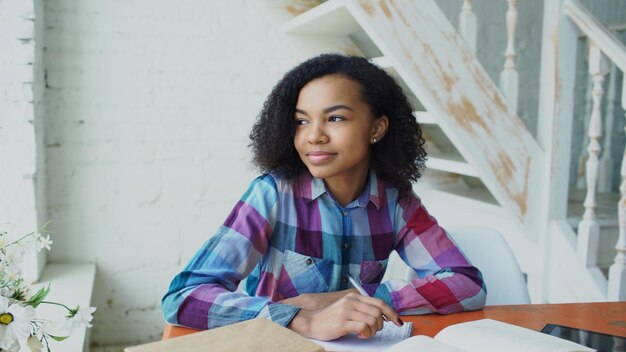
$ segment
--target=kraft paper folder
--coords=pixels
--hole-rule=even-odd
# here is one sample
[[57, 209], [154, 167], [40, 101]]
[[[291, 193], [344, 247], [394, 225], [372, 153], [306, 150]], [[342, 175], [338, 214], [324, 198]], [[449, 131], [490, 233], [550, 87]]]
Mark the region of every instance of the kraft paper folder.
[[323, 348], [294, 332], [264, 318], [253, 319], [223, 327], [200, 332], [167, 340], [126, 348], [125, 352], [166, 352], [245, 351], [255, 352], [264, 351], [289, 352], [293, 351], [310, 352], [324, 352]]

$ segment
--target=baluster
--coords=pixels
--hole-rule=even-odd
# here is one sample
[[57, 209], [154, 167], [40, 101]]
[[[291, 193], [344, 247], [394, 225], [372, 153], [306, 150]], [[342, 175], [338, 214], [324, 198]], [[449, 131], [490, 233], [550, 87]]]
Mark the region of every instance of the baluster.
[[507, 47], [505, 53], [505, 61], [504, 68], [500, 76], [500, 87], [514, 111], [517, 112], [518, 96], [519, 79], [517, 70], [515, 68], [515, 48], [514, 44], [516, 27], [518, 14], [517, 7], [518, 0], [508, 0], [508, 9], [506, 14], [507, 30]]
[[587, 267], [595, 267], [597, 263], [597, 258], [599, 234], [599, 226], [596, 220], [596, 193], [597, 177], [599, 166], [599, 155], [601, 148], [599, 141], [601, 136], [601, 101], [604, 91], [602, 86], [607, 70], [607, 59], [597, 46], [591, 42], [589, 54], [589, 72], [593, 81], [592, 98], [593, 104], [591, 117], [588, 130], [589, 144], [587, 149], [588, 153], [588, 157], [586, 163], [586, 172], [587, 190], [585, 200], [583, 204], [585, 209], [582, 219], [578, 227], [578, 240], [577, 251], [580, 258]]
[[[619, 234], [616, 247], [617, 254], [614, 261], [609, 270], [608, 280], [607, 299], [613, 301], [622, 301], [626, 300], [626, 148], [622, 159], [621, 172], [621, 180], [620, 189], [621, 197], [618, 203], [618, 214]], [[626, 79], [623, 80], [621, 103], [623, 108], [626, 112]]]
[[617, 336], [613, 336], [612, 341], [613, 339], [613, 347], [611, 351], [612, 352], [617, 352], [624, 351], [626, 347], [626, 342], [624, 342], [624, 339]]
[[472, 0], [464, 0], [461, 11], [459, 15], [458, 21], [459, 27], [459, 31], [461, 35], [464, 39], [472, 52], [476, 51], [477, 24], [477, 19], [472, 9]]
[[612, 192], [613, 176], [613, 168], [614, 162], [612, 156], [612, 147], [611, 132], [614, 126], [614, 110], [616, 90], [616, 83], [617, 69], [615, 64], [611, 63], [610, 69], [606, 103], [606, 113], [604, 141], [600, 163], [598, 186], [598, 192]]
[[[578, 167], [576, 183], [576, 189], [585, 189], [585, 163], [587, 159], [587, 155], [585, 147], [589, 142], [587, 134], [585, 134], [581, 147], [581, 150], [578, 162]], [[585, 109], [583, 119], [583, 129], [588, 129], [591, 114], [592, 98], [592, 87], [593, 85], [591, 77], [587, 80], [587, 84], [585, 94]]]

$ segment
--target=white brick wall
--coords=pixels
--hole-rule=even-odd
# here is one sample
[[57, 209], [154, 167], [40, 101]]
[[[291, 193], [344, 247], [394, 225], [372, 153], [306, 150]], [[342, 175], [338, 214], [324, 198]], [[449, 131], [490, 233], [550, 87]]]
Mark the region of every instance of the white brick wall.
[[[38, 162], [36, 152], [37, 147], [36, 142], [33, 98], [33, 86], [34, 78], [33, 63], [35, 59], [34, 22], [34, 7], [32, 1], [8, 0], [0, 2], [0, 196], [0, 230], [5, 230], [17, 237], [35, 230], [38, 226], [37, 215], [37, 196], [38, 190], [35, 186]], [[34, 280], [37, 276], [37, 260], [33, 255], [25, 258], [23, 267], [26, 280]]]
[[160, 300], [173, 276], [186, 263], [201, 244], [221, 223], [256, 173], [249, 167], [248, 133], [266, 95], [282, 74], [298, 60], [278, 28], [259, 15], [258, 9], [249, 1], [156, 1], [152, 0], [92, 1], [49, 0], [42, 3], [46, 30], [44, 60], [47, 82], [44, 98], [48, 176], [48, 210], [55, 241], [49, 261], [96, 261], [98, 269], [93, 305], [98, 306], [91, 340], [100, 346], [158, 340], [164, 326], [160, 309]]

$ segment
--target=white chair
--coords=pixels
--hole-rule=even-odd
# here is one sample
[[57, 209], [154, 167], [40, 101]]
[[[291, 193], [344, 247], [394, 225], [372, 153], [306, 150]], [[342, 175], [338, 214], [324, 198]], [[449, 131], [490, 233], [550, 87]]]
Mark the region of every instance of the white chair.
[[[514, 254], [500, 233], [492, 229], [477, 227], [445, 227], [446, 230], [471, 263], [481, 271], [487, 288], [487, 294], [486, 305], [529, 304], [530, 300], [525, 280]], [[409, 280], [418, 277], [412, 268], [407, 267], [405, 279]]]

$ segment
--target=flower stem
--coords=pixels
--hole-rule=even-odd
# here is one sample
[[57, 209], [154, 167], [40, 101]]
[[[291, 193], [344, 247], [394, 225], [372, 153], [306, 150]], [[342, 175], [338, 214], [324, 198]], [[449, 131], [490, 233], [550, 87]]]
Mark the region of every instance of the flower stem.
[[14, 241], [2, 247], [2, 249], [6, 248], [12, 245], [14, 245], [18, 243], [24, 239], [37, 233], [42, 231], [46, 228], [48, 224], [52, 222], [52, 220], [48, 220], [44, 225], [40, 227], [37, 231], [29, 233]]
[[71, 312], [72, 310], [67, 306], [63, 304], [55, 302], [45, 301], [40, 302], [43, 304], [48, 304], [61, 306], [65, 308], [66, 309]]
[[12, 242], [4, 246], [3, 249], [9, 247], [18, 243], [24, 239], [30, 236], [31, 236], [37, 232], [31, 232]]

